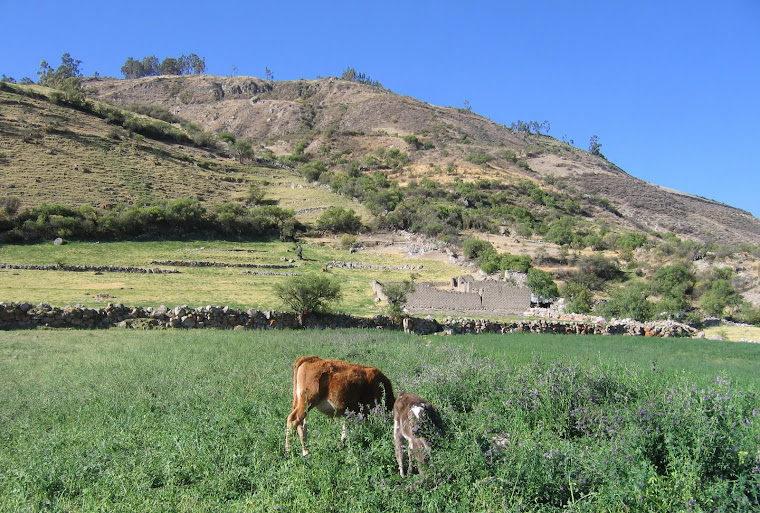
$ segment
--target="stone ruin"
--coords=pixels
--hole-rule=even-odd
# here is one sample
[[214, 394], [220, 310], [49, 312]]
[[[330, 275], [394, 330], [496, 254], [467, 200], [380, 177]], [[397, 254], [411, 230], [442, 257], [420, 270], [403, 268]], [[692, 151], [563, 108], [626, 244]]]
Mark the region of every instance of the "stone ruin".
[[[505, 316], [523, 313], [531, 307], [531, 289], [524, 284], [527, 277], [524, 273], [508, 271], [504, 279], [493, 279], [477, 280], [469, 275], [453, 278], [447, 282], [426, 282], [416, 283], [414, 292], [408, 294], [404, 310], [412, 314], [449, 314], [475, 316]], [[385, 300], [382, 283], [373, 280], [372, 287], [378, 298]]]

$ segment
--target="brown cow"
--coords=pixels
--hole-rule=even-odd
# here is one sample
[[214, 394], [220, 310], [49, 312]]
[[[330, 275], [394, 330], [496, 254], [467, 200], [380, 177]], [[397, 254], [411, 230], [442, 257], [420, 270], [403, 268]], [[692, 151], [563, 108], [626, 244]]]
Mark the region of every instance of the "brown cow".
[[[382, 402], [385, 395], [385, 405], [388, 411], [392, 411], [395, 400], [391, 383], [387, 377], [377, 368], [331, 359], [323, 359], [316, 356], [299, 357], [294, 363], [293, 400], [292, 410], [287, 419], [285, 449], [289, 453], [290, 445], [290, 434], [293, 427], [297, 430], [301, 442], [303, 456], [309, 455], [306, 443], [306, 420], [307, 412], [314, 407], [328, 416], [341, 416], [347, 411], [359, 413], [363, 407], [370, 408]], [[345, 417], [340, 440], [345, 441], [346, 434]]]
[[399, 466], [400, 476], [405, 476], [403, 462], [404, 457], [403, 444], [404, 438], [407, 442], [407, 448], [409, 455], [409, 460], [407, 473], [411, 473], [413, 469], [413, 460], [417, 461], [418, 472], [422, 475], [423, 471], [422, 464], [430, 452], [430, 442], [423, 436], [436, 431], [441, 432], [443, 428], [438, 412], [432, 404], [424, 400], [417, 394], [401, 393], [396, 401], [393, 409], [394, 419], [394, 437], [395, 455]]

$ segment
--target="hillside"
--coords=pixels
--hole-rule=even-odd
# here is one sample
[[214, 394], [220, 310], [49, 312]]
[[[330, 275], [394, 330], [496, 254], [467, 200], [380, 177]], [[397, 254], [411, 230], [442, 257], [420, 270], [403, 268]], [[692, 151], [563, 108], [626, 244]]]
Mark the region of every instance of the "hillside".
[[[85, 88], [92, 96], [120, 105], [159, 105], [211, 132], [229, 131], [239, 138], [253, 140], [258, 154], [267, 149], [277, 156], [291, 154], [299, 143], [306, 144], [305, 153], [315, 159], [325, 155], [348, 154], [357, 161], [369, 159], [384, 151], [396, 149], [409, 154], [408, 162], [388, 170], [388, 177], [402, 184], [428, 178], [440, 183], [450, 183], [458, 178], [464, 181], [491, 180], [509, 184], [529, 179], [548, 191], [556, 191], [582, 203], [588, 218], [624, 229], [676, 234], [680, 237], [736, 247], [743, 244], [760, 245], [760, 221], [747, 212], [707, 199], [663, 188], [635, 178], [606, 160], [544, 135], [516, 132], [464, 109], [435, 106], [379, 88], [332, 78], [313, 80], [274, 82], [249, 77], [163, 76], [129, 80], [94, 78], [85, 80]], [[421, 142], [429, 143], [429, 149], [412, 147], [403, 137], [413, 135]]]
[[264, 187], [265, 199], [294, 211], [301, 222], [313, 223], [317, 214], [333, 204], [355, 209], [364, 217], [368, 215], [361, 205], [331, 192], [326, 187], [310, 184], [292, 170], [253, 163], [241, 164], [234, 159], [216, 154], [205, 148], [137, 135], [100, 117], [49, 101], [46, 96], [52, 90], [28, 85], [35, 97], [0, 90], [0, 197], [14, 197], [20, 199], [19, 210], [36, 207], [44, 203], [75, 207], [89, 205], [99, 209], [108, 209], [124, 205], [147, 204], [180, 198], [198, 199], [209, 209], [226, 202], [241, 202], [252, 183]]

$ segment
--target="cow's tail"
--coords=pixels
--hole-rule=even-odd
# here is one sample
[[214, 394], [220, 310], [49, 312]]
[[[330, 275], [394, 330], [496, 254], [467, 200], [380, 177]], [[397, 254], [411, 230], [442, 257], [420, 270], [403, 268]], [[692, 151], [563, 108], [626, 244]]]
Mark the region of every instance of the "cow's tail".
[[303, 363], [314, 360], [319, 358], [316, 356], [303, 356], [298, 358], [294, 363], [293, 370], [293, 395], [294, 401], [296, 400], [298, 385], [298, 372], [299, 368]]
[[380, 381], [383, 386], [385, 395], [385, 401], [386, 409], [392, 413], [395, 402], [395, 397], [392, 385], [389, 379], [385, 375], [381, 373], [380, 377]]

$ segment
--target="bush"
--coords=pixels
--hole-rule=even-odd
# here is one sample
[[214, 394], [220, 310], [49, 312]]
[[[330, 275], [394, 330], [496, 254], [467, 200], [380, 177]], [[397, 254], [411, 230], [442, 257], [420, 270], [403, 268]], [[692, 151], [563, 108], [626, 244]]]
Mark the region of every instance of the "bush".
[[559, 297], [559, 291], [555, 282], [551, 274], [541, 270], [532, 268], [528, 270], [528, 274], [526, 284], [534, 295], [540, 299], [549, 299]]
[[570, 313], [588, 314], [592, 312], [593, 308], [593, 296], [591, 291], [588, 286], [579, 283], [567, 282], [561, 291], [561, 295], [567, 299], [566, 311]]
[[317, 221], [317, 228], [321, 230], [332, 231], [332, 232], [355, 233], [361, 229], [362, 223], [360, 218], [353, 209], [345, 209], [341, 207], [331, 207], [322, 214]]
[[324, 276], [312, 275], [297, 276], [290, 278], [283, 283], [277, 283], [274, 287], [275, 294], [289, 307], [295, 312], [299, 313], [308, 312], [322, 313], [328, 311], [331, 304], [342, 299], [342, 294], [340, 284]]
[[730, 306], [737, 306], [741, 304], [741, 298], [731, 285], [730, 281], [721, 278], [713, 281], [706, 292], [704, 292], [700, 300], [701, 309], [711, 316], [722, 316], [726, 308]]
[[462, 246], [462, 250], [465, 257], [471, 259], [477, 259], [488, 253], [495, 252], [492, 244], [488, 242], [473, 238], [463, 240]]
[[396, 318], [402, 317], [404, 314], [402, 307], [406, 303], [408, 294], [415, 291], [415, 283], [411, 280], [405, 280], [401, 282], [389, 283], [383, 287], [383, 293], [386, 297], [388, 305], [387, 312], [389, 316]]
[[617, 317], [618, 318], [630, 318], [642, 322], [648, 321], [654, 319], [655, 309], [655, 305], [647, 299], [648, 295], [648, 285], [642, 282], [632, 282], [622, 288], [618, 288], [612, 291], [611, 297], [608, 301], [601, 304], [597, 309], [600, 314], [607, 318]]

